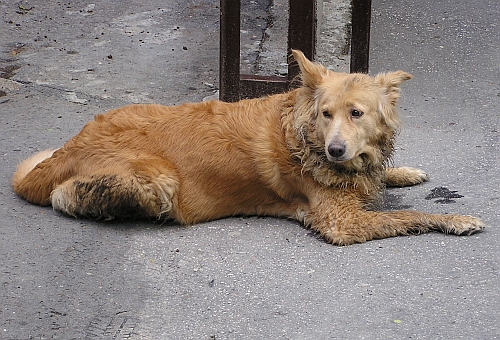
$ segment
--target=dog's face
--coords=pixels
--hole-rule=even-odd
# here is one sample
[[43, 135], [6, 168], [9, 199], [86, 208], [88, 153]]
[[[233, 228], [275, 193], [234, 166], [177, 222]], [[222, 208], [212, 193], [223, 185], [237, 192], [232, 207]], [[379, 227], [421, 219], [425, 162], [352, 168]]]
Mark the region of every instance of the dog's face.
[[399, 126], [399, 120], [395, 106], [399, 95], [399, 86], [403, 81], [411, 78], [410, 74], [400, 71], [384, 74], [373, 77], [363, 74], [352, 74], [336, 73], [308, 60], [301, 52], [294, 51], [294, 57], [298, 62], [301, 69], [304, 89], [302, 93], [312, 101], [310, 122], [315, 126], [312, 132], [315, 136], [310, 136], [315, 144], [320, 144], [328, 161], [337, 165], [358, 170], [368, 163], [379, 164], [387, 160], [392, 150], [392, 141]]

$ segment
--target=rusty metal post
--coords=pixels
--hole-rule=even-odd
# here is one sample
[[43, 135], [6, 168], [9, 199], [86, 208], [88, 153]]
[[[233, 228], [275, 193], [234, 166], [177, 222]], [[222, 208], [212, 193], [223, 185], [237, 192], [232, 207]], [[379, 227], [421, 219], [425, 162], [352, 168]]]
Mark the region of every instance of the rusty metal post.
[[[316, 0], [289, 0], [289, 17], [288, 40], [288, 53], [292, 49], [300, 49], [308, 59], [313, 60], [315, 53], [316, 31]], [[297, 63], [289, 63], [287, 80], [289, 84], [299, 73], [299, 68]]]
[[371, 0], [352, 0], [352, 20], [351, 43], [350, 73], [368, 73], [369, 63], [370, 24], [371, 22]]
[[[233, 102], [243, 98], [255, 97], [267, 94], [281, 92], [287, 89], [299, 72], [299, 66], [295, 63], [289, 63], [287, 77], [272, 76], [240, 75], [240, 22], [241, 0], [220, 0], [220, 99], [224, 101]], [[288, 52], [292, 49], [300, 49], [309, 59], [314, 60], [316, 36], [316, 0], [289, 0]], [[350, 72], [368, 73], [371, 12], [371, 0], [352, 0], [352, 9], [351, 55]]]
[[[249, 98], [286, 91], [299, 73], [299, 66], [295, 63], [289, 63], [287, 77], [274, 76], [240, 75], [240, 20], [241, 0], [220, 0], [220, 99], [224, 101], [233, 102], [243, 98]], [[289, 0], [288, 50], [295, 49], [301, 50], [308, 59], [314, 59], [316, 38], [316, 0]]]
[[220, 91], [220, 100], [228, 102], [234, 102], [240, 100], [240, 12], [241, 0], [220, 0], [220, 73], [219, 85]]

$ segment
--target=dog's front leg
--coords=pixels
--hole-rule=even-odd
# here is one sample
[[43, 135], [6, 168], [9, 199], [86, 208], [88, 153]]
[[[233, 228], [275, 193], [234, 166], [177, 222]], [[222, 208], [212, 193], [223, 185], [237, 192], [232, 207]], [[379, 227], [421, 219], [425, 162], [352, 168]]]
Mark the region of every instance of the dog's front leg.
[[385, 182], [387, 186], [395, 187], [399, 187], [410, 186], [422, 183], [428, 180], [428, 175], [423, 171], [417, 168], [405, 167], [399, 167], [395, 168], [386, 168], [386, 177]]
[[364, 210], [361, 202], [354, 193], [350, 193], [340, 190], [333, 196], [320, 198], [306, 218], [306, 223], [313, 229], [319, 232], [328, 242], [338, 245], [347, 245], [355, 243], [361, 243], [371, 240], [403, 235], [417, 234], [435, 231], [459, 235], [470, 235], [483, 229], [485, 225], [480, 219], [471, 216], [451, 215], [437, 215], [414, 211], [399, 211], [381, 212]]

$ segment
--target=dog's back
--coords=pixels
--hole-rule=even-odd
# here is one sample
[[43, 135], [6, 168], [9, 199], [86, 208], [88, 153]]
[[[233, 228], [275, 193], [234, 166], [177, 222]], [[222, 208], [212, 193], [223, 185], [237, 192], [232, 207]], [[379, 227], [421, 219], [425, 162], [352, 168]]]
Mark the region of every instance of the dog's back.
[[[231, 104], [216, 101], [169, 107], [157, 105], [132, 105], [97, 116], [62, 148], [55, 151], [43, 151], [21, 163], [13, 177], [12, 183], [14, 190], [18, 195], [35, 204], [46, 205], [52, 204], [55, 209], [76, 216], [83, 215], [96, 218], [129, 217], [129, 213], [134, 216], [159, 217], [171, 217], [186, 223], [237, 214], [258, 214], [262, 201], [266, 204], [281, 201], [271, 187], [276, 180], [275, 162], [286, 162], [290, 159], [278, 159], [287, 153], [280, 150], [284, 145], [281, 123], [282, 108], [274, 107], [283, 105], [284, 94], [262, 99], [257, 99]], [[84, 205], [99, 207], [85, 210]], [[125, 206], [120, 206], [124, 200], [128, 202]], [[174, 194], [180, 186], [179, 194]]]

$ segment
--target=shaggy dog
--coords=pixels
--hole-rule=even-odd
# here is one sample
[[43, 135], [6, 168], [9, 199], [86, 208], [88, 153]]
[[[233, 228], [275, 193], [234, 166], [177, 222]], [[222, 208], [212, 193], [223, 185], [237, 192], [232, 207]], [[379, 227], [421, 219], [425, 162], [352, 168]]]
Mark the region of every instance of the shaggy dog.
[[232, 103], [214, 101], [169, 107], [157, 105], [132, 105], [98, 115], [60, 149], [41, 152], [21, 163], [13, 177], [12, 184], [16, 193], [30, 202], [41, 205], [52, 205], [54, 209], [72, 216], [109, 220], [115, 218], [136, 218], [173, 219], [185, 225], [236, 215], [278, 216], [297, 220], [321, 234], [329, 243], [346, 245], [378, 238], [436, 231], [467, 236], [484, 228], [483, 222], [475, 217], [455, 215], [435, 215], [414, 211], [372, 211], [367, 208], [383, 191], [384, 185], [395, 186], [415, 185], [426, 180], [428, 175], [418, 169], [405, 167], [395, 168], [386, 167], [393, 151], [393, 141], [400, 123], [396, 108], [400, 84], [412, 76], [402, 71], [376, 75], [335, 73], [309, 60], [299, 51], [292, 52], [301, 69], [302, 87], [286, 93]]

